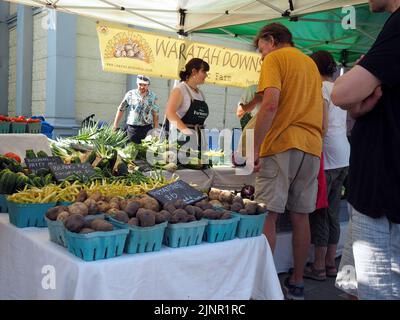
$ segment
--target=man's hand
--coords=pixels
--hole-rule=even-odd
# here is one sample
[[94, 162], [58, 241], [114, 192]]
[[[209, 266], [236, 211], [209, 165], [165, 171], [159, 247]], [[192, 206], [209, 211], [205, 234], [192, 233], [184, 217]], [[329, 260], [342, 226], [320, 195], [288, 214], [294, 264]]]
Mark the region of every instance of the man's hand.
[[246, 112], [246, 110], [245, 112], [242, 106], [244, 104], [239, 104], [239, 106], [237, 108], [236, 114], [239, 119], [243, 117]]
[[118, 129], [118, 126], [113, 126], [113, 130], [114, 132], [118, 131], [119, 127]]
[[371, 111], [375, 106], [381, 97], [382, 95], [382, 91], [381, 86], [377, 86], [371, 95], [368, 97], [363, 101], [349, 110], [350, 114], [351, 117], [355, 119]]

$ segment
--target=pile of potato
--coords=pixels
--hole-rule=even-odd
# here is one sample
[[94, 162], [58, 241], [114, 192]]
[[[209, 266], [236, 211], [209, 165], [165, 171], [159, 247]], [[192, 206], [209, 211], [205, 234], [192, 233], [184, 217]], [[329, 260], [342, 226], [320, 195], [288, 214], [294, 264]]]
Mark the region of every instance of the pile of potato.
[[79, 203], [75, 203], [69, 206], [57, 206], [49, 209], [46, 213], [46, 217], [51, 220], [56, 221], [62, 221], [66, 229], [72, 232], [84, 234], [99, 231], [113, 231], [114, 229], [113, 225], [106, 221], [102, 218], [88, 219], [88, 212], [87, 208]]
[[209, 204], [215, 207], [219, 207], [235, 212], [246, 215], [253, 215], [265, 213], [267, 210], [266, 205], [262, 203], [258, 203], [249, 199], [243, 199], [240, 195], [235, 195], [229, 191], [220, 190], [212, 187], [208, 194], [209, 200], [210, 198]]

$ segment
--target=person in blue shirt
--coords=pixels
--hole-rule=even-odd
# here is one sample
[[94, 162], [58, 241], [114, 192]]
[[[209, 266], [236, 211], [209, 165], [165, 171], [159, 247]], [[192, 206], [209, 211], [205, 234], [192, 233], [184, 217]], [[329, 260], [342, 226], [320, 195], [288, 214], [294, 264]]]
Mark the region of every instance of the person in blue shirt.
[[129, 140], [129, 141], [140, 144], [142, 139], [144, 139], [150, 130], [154, 128], [158, 128], [158, 114], [159, 112], [158, 99], [155, 93], [149, 90], [150, 78], [143, 75], [137, 75], [137, 84], [138, 88], [127, 92], [118, 108], [114, 122], [114, 129], [117, 130], [120, 121], [125, 111], [128, 111], [126, 130]]

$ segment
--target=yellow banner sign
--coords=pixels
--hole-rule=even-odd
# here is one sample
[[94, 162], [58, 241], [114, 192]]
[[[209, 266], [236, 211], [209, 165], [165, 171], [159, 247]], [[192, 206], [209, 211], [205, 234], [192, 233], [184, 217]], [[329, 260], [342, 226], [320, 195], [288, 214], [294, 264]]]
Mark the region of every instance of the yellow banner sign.
[[184, 69], [186, 62], [193, 58], [201, 58], [209, 63], [210, 69], [206, 83], [227, 86], [247, 87], [258, 82], [261, 65], [261, 56], [255, 53], [242, 50], [233, 49], [164, 36], [107, 23], [101, 21], [97, 26], [103, 69], [107, 71], [131, 74], [142, 74], [159, 77], [175, 79], [179, 79], [179, 71]]

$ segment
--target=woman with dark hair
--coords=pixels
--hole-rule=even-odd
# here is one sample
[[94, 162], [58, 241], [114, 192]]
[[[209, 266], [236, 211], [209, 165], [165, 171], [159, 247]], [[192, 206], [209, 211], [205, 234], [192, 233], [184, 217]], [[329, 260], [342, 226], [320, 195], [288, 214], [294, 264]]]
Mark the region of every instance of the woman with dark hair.
[[337, 271], [335, 265], [335, 260], [337, 245], [339, 239], [340, 233], [339, 212], [342, 186], [347, 173], [349, 164], [350, 148], [347, 138], [347, 130], [346, 126], [347, 112], [332, 103], [331, 99], [331, 95], [333, 88], [333, 76], [337, 69], [335, 61], [331, 54], [326, 51], [318, 51], [311, 55], [319, 70], [323, 83], [323, 90], [324, 105], [328, 108], [327, 126], [324, 131], [325, 133], [323, 140], [324, 167], [327, 184], [328, 208], [319, 210], [310, 215], [311, 242], [315, 245], [315, 256], [314, 263], [308, 265], [305, 270], [304, 276], [316, 280], [325, 280], [327, 276], [336, 277]]
[[198, 58], [192, 58], [186, 65], [184, 70], [180, 72], [180, 77], [181, 81], [172, 91], [166, 105], [166, 116], [169, 123], [166, 127], [169, 129], [176, 128], [186, 137], [185, 143], [189, 140], [189, 136], [195, 133], [198, 135], [197, 143], [200, 149], [201, 143], [200, 139], [201, 133], [201, 129], [204, 128], [204, 123], [209, 114], [209, 110], [203, 94], [198, 87], [199, 85], [203, 84], [207, 76], [207, 72], [209, 71], [209, 64], [203, 60]]

